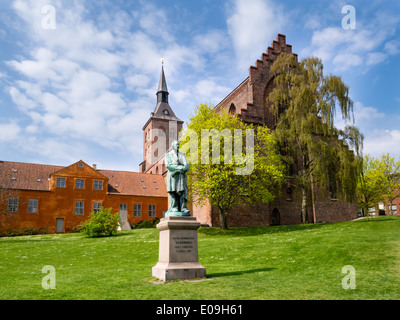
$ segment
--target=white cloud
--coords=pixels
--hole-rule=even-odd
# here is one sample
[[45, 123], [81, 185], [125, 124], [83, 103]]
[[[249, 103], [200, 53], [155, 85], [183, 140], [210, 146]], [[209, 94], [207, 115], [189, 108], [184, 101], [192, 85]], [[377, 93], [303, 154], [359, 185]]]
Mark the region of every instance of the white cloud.
[[125, 76], [125, 83], [128, 90], [130, 90], [138, 88], [145, 88], [149, 85], [150, 81], [150, 77], [146, 75], [142, 74], [129, 74]]
[[4, 142], [8, 142], [17, 140], [19, 135], [21, 131], [21, 128], [15, 123], [0, 124], [0, 143]]
[[400, 41], [396, 40], [393, 40], [389, 41], [385, 44], [384, 49], [389, 55], [398, 55], [396, 54], [400, 53]]
[[231, 91], [230, 88], [229, 88], [219, 85], [213, 81], [205, 79], [198, 82], [195, 86], [194, 90], [197, 94], [197, 95], [201, 97], [206, 101], [210, 101], [214, 103], [218, 103]]
[[383, 118], [387, 115], [379, 111], [375, 108], [370, 106], [364, 106], [362, 102], [356, 101], [354, 104], [354, 111], [356, 124], [360, 126], [369, 127], [370, 123], [367, 124], [366, 121], [373, 122]]
[[22, 110], [24, 111], [35, 108], [37, 104], [32, 100], [28, 98], [25, 94], [20, 92], [21, 91], [14, 87], [10, 87], [8, 90], [13, 102]]
[[254, 0], [250, 1], [244, 0], [235, 0], [233, 4], [234, 8], [230, 16], [227, 20], [228, 31], [233, 43], [238, 62], [238, 69], [248, 68], [249, 64], [253, 64], [255, 60], [259, 58], [260, 52], [264, 52], [271, 42], [271, 39], [275, 39], [277, 33], [281, 32], [286, 20], [285, 12], [273, 2], [270, 0]]
[[194, 47], [203, 52], [208, 53], [215, 53], [219, 52], [224, 49], [228, 46], [227, 36], [224, 31], [218, 30], [212, 30], [202, 34], [200, 34], [194, 37]]
[[367, 54], [367, 59], [366, 63], [368, 66], [371, 65], [378, 64], [386, 60], [387, 56], [388, 55], [382, 52], [372, 52]]
[[360, 66], [363, 62], [362, 58], [359, 55], [355, 54], [348, 53], [344, 53], [342, 54], [338, 54], [333, 60], [334, 65], [335, 63], [336, 69], [336, 70], [341, 71], [346, 70], [352, 67], [356, 66]]
[[166, 12], [160, 9], [154, 5], [146, 2], [142, 2], [141, 8], [139, 12], [134, 12], [133, 14], [138, 20], [139, 24], [146, 34], [160, 38], [168, 42], [174, 41], [173, 35], [168, 31], [169, 23]]
[[393, 155], [400, 155], [400, 130], [394, 129], [390, 130], [388, 129], [372, 129], [365, 133], [366, 137], [364, 144], [364, 154], [368, 154], [376, 157], [380, 157], [384, 153], [389, 153]]
[[[30, 121], [25, 126], [25, 130], [18, 130], [19, 135], [27, 134], [31, 145], [23, 150], [39, 153], [43, 156], [50, 156], [48, 150], [55, 149], [61, 154], [78, 152], [75, 156], [81, 153], [86, 141], [114, 150], [127, 150], [141, 155], [141, 149], [130, 145], [132, 141], [141, 144], [141, 126], [148, 118], [149, 112], [146, 107], [149, 103], [141, 100], [142, 104], [127, 103], [128, 99], [118, 90], [123, 83], [133, 88], [140, 87], [145, 92], [149, 90], [150, 74], [159, 73], [159, 49], [150, 32], [160, 18], [158, 26], [167, 32], [165, 23], [167, 18], [161, 9], [153, 20], [148, 17], [148, 8], [139, 13], [140, 24], [147, 34], [140, 30], [130, 33], [125, 24], [119, 24], [117, 19], [110, 29], [104, 30], [102, 26], [87, 18], [84, 6], [76, 1], [70, 3], [57, 1], [53, 2], [57, 13], [57, 25], [55, 30], [44, 30], [41, 26], [42, 15], [41, 10], [46, 1], [25, 1], [15, 0], [12, 7], [24, 23], [19, 26], [31, 30], [27, 35], [27, 48], [19, 57], [7, 62], [9, 67], [20, 73], [22, 80], [14, 80], [8, 91], [13, 101]], [[176, 46], [172, 43], [167, 46], [173, 57], [177, 57], [177, 63], [189, 58], [189, 48]], [[102, 12], [100, 21], [112, 21], [111, 14]], [[83, 148], [73, 148], [72, 141], [81, 146]], [[6, 127], [15, 133], [17, 126]], [[127, 16], [118, 11], [117, 17]], [[132, 139], [137, 135], [140, 139]], [[61, 152], [62, 148], [69, 152]], [[146, 116], [141, 115], [145, 111]]]
[[387, 12], [378, 12], [366, 22], [357, 17], [357, 22], [356, 29], [344, 29], [339, 26], [329, 26], [318, 29], [316, 23], [311, 40], [311, 45], [302, 51], [302, 55], [306, 56], [313, 55], [322, 59], [324, 64], [331, 64], [334, 71], [345, 71], [354, 70], [354, 67], [372, 66], [383, 62], [391, 55], [395, 55], [400, 52], [399, 48], [400, 44], [397, 40], [390, 40], [395, 33], [400, 21], [399, 17]]
[[[355, 121], [354, 125], [359, 128], [364, 137], [364, 149], [362, 153], [372, 155], [370, 156], [380, 157], [382, 153], [386, 153], [389, 152], [394, 155], [400, 155], [400, 130], [394, 129], [388, 129], [386, 124], [387, 124], [396, 117], [395, 116], [386, 114], [371, 106], [365, 106], [362, 102], [356, 101], [354, 104], [354, 115]], [[346, 125], [345, 121], [338, 117], [334, 125], [338, 128], [343, 129]]]

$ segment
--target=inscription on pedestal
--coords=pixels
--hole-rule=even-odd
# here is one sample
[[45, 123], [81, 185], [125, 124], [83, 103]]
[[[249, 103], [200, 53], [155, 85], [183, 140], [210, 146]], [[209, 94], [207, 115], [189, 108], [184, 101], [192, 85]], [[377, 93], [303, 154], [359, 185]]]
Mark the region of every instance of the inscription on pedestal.
[[195, 237], [173, 237], [172, 239], [174, 242], [174, 249], [175, 249], [177, 253], [191, 253], [194, 247], [193, 242], [194, 241], [196, 240]]

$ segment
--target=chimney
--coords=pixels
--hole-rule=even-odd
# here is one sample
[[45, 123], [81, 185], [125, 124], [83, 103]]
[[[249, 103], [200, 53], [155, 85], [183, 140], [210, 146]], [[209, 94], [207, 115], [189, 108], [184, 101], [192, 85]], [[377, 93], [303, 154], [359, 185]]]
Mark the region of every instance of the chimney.
[[97, 164], [93, 164], [92, 166], [96, 171], [97, 169]]

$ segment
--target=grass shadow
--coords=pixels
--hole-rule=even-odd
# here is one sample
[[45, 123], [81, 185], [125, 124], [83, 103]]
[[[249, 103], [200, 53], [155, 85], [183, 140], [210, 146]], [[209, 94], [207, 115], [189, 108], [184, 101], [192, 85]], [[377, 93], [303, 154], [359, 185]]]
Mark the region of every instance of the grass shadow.
[[378, 222], [382, 222], [393, 221], [400, 222], [400, 216], [390, 215], [383, 215], [381, 216], [363, 217], [363, 218], [356, 220], [353, 222], [360, 223], [365, 223], [369, 222], [373, 223]]
[[268, 226], [256, 227], [232, 227], [227, 230], [223, 230], [217, 227], [203, 227], [199, 229], [199, 234], [214, 236], [253, 236], [266, 234], [283, 233], [315, 229], [321, 228], [331, 223], [317, 223], [315, 224], [291, 225]]
[[132, 235], [134, 234], [132, 230], [127, 231], [120, 231], [116, 234], [111, 236], [88, 236], [81, 233], [72, 233], [50, 234], [26, 235], [7, 237], [0, 237], [0, 244], [9, 242], [16, 243], [39, 242], [56, 242], [61, 240], [58, 236], [63, 237], [63, 240], [69, 240], [79, 238], [83, 240], [94, 240], [99, 239], [99, 240], [107, 238], [118, 238]]
[[250, 274], [260, 272], [264, 272], [271, 271], [278, 268], [258, 268], [256, 269], [244, 270], [236, 271], [224, 272], [207, 274], [207, 278], [213, 278], [231, 276], [236, 276], [246, 274]]

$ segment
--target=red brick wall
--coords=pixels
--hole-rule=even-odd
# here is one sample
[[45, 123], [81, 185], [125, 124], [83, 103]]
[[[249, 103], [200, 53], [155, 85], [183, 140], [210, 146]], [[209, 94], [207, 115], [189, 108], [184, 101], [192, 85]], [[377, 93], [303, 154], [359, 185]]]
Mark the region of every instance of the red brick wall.
[[[243, 226], [264, 226], [272, 224], [272, 213], [275, 208], [279, 210], [280, 225], [301, 224], [301, 201], [287, 201], [283, 200], [277, 200], [269, 204], [262, 204], [253, 206], [245, 204], [233, 207], [229, 212], [228, 221], [228, 226], [234, 227]], [[348, 203], [341, 201], [326, 200], [316, 202], [316, 222], [338, 222], [351, 220], [357, 218], [357, 207], [356, 203]], [[212, 226], [220, 226], [219, 221], [219, 215], [218, 208], [213, 207], [211, 212], [212, 218]], [[309, 205], [308, 210], [309, 223], [313, 223], [313, 214], [312, 207]]]

